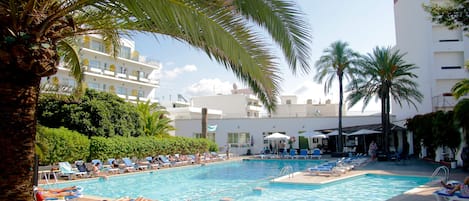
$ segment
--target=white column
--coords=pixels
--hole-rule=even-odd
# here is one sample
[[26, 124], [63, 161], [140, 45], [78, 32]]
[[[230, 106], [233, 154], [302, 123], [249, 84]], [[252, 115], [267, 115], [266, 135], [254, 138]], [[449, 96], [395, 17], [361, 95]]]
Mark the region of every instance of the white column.
[[414, 150], [413, 137], [413, 133], [411, 131], [407, 131], [407, 141], [409, 145], [408, 155], [410, 155], [414, 154]]

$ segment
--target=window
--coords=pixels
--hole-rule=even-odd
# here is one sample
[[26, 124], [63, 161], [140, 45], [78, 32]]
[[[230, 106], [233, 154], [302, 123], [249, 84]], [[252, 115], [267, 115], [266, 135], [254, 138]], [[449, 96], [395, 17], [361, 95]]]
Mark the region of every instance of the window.
[[100, 84], [99, 83], [91, 82], [89, 83], [88, 84], [88, 88], [93, 89], [99, 91], [101, 91], [100, 86]]
[[251, 138], [249, 133], [228, 133], [228, 144], [232, 147], [250, 147], [251, 145]]
[[102, 42], [95, 40], [91, 40], [91, 42], [90, 49], [102, 52], [104, 52], [104, 46]]
[[127, 95], [127, 88], [123, 87], [117, 87], [117, 94], [123, 95]]
[[443, 66], [440, 68], [444, 70], [449, 69], [460, 69], [463, 67], [459, 66]]
[[119, 53], [119, 57], [126, 58], [126, 59], [130, 59], [131, 54], [131, 50], [130, 47], [128, 47], [122, 46], [120, 51]]
[[100, 61], [96, 60], [91, 60], [89, 64], [90, 69], [91, 68], [95, 68], [100, 69]]
[[142, 90], [138, 90], [138, 97], [144, 97], [144, 91]]
[[121, 66], [119, 68], [119, 73], [124, 74], [128, 73], [127, 72], [127, 69], [125, 67]]
[[[207, 139], [212, 140], [210, 141], [216, 142], [215, 139], [215, 133], [213, 132], [207, 132]], [[197, 138], [203, 138], [202, 133], [194, 133], [194, 137]]]

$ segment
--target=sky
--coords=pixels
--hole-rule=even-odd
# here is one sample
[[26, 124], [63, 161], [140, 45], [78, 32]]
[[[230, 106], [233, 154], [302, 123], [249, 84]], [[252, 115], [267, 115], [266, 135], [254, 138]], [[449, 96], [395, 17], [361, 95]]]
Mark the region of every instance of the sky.
[[[327, 99], [331, 99], [333, 103], [338, 103], [338, 86], [332, 87], [329, 94], [324, 94], [324, 86], [313, 81], [315, 72], [314, 64], [328, 46], [333, 42], [339, 40], [347, 42], [352, 49], [362, 54], [368, 54], [375, 46], [391, 47], [395, 45], [395, 35], [393, 5], [393, 0], [295, 0], [301, 11], [305, 13], [305, 20], [310, 25], [312, 32], [312, 38], [310, 62], [312, 69], [308, 75], [298, 73], [294, 76], [279, 51], [276, 51], [281, 63], [281, 90], [280, 95], [298, 95], [298, 103], [305, 103], [306, 99], [312, 99], [314, 103], [323, 102]], [[135, 42], [136, 49], [142, 55], [162, 63], [160, 86], [157, 90], [157, 97], [160, 102], [176, 101], [178, 93], [182, 95], [189, 101], [191, 97], [221, 94], [230, 94], [235, 82], [239, 89], [247, 87], [222, 65], [211, 59], [203, 52], [186, 44], [164, 36], [156, 38], [152, 36], [139, 34], [132, 38]], [[370, 112], [379, 111], [379, 102], [372, 102], [364, 110]], [[358, 105], [349, 110], [358, 112], [362, 110], [362, 105]]]

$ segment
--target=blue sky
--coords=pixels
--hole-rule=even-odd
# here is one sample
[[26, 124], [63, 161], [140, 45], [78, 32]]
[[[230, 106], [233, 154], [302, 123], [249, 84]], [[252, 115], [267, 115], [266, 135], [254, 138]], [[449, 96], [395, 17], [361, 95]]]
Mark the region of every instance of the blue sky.
[[[301, 10], [306, 14], [306, 20], [311, 27], [313, 40], [312, 45], [312, 53], [310, 59], [313, 69], [309, 75], [293, 75], [282, 59], [281, 64], [282, 75], [281, 90], [281, 95], [297, 95], [301, 103], [310, 98], [315, 102], [324, 101], [331, 98], [333, 102], [338, 102], [338, 87], [332, 88], [330, 93], [325, 96], [322, 84], [318, 84], [313, 81], [314, 73], [314, 63], [322, 55], [322, 51], [335, 41], [340, 40], [348, 42], [351, 48], [362, 54], [369, 53], [375, 46], [395, 46], [395, 36], [393, 6], [393, 0], [297, 0]], [[162, 65], [160, 85], [158, 98], [162, 101], [177, 100], [177, 94], [181, 94], [188, 99], [195, 96], [222, 94], [229, 94], [235, 82], [240, 89], [244, 87], [234, 75], [223, 66], [212, 60], [203, 52], [167, 37], [155, 37], [147, 35], [138, 35], [133, 38], [136, 43], [136, 49], [144, 56], [160, 61]], [[372, 103], [366, 110], [371, 111], [379, 111], [379, 104]], [[361, 106], [351, 108], [357, 111], [361, 110]]]

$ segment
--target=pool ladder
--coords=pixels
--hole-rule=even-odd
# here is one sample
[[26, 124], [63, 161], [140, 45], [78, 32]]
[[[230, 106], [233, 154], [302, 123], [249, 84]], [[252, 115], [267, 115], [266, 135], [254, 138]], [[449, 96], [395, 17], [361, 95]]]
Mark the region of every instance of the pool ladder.
[[293, 178], [293, 170], [292, 166], [287, 166], [283, 167], [280, 171], [279, 176], [283, 176], [288, 175], [289, 178]]
[[440, 176], [438, 177], [442, 177], [444, 178], [444, 182], [447, 182], [449, 178], [449, 175], [450, 171], [448, 167], [446, 166], [441, 166], [437, 167], [434, 171], [432, 175], [432, 179], [435, 179], [433, 178]]

